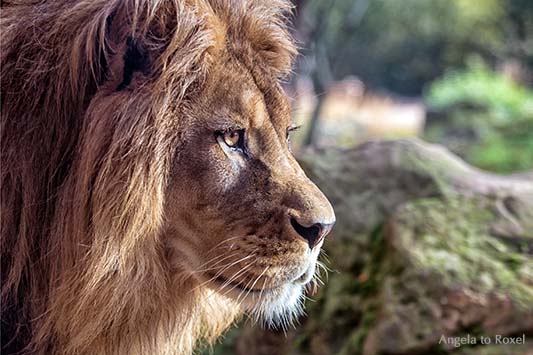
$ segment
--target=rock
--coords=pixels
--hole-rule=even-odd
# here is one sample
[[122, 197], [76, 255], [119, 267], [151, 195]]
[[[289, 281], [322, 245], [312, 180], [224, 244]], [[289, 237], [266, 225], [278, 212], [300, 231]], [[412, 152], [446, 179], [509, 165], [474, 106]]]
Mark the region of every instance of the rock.
[[363, 355], [379, 354], [414, 353], [431, 350], [448, 351], [454, 350], [455, 346], [445, 341], [440, 341], [442, 337], [472, 337], [471, 345], [480, 346], [480, 335], [494, 339], [498, 335], [506, 336], [524, 334], [533, 328], [533, 288], [531, 282], [533, 234], [524, 234], [522, 247], [490, 233], [492, 223], [499, 218], [491, 200], [479, 198], [451, 198], [447, 200], [435, 199], [424, 199], [409, 203], [398, 209], [389, 220], [384, 235], [385, 252], [378, 272], [374, 275], [379, 285], [376, 293], [377, 319], [368, 329], [363, 348]]
[[[355, 149], [306, 152], [299, 158], [305, 170], [331, 200], [337, 215], [337, 225], [325, 245], [329, 268], [333, 269], [326, 284], [307, 306], [308, 317], [301, 319], [301, 327], [287, 333], [262, 330], [248, 325], [235, 336], [232, 348], [239, 354], [309, 354], [313, 355], [434, 354], [531, 354], [533, 342], [533, 177], [529, 173], [505, 177], [483, 172], [468, 165], [445, 149], [419, 141], [400, 140], [367, 143]], [[523, 336], [527, 344], [480, 344], [481, 335], [494, 340], [498, 336], [513, 337]], [[450, 342], [442, 339], [467, 338], [467, 342], [457, 347]]]

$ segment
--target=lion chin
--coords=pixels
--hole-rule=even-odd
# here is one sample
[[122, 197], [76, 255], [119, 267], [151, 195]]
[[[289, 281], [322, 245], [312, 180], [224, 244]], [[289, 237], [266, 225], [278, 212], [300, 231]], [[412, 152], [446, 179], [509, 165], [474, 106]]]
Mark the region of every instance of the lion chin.
[[297, 284], [287, 284], [278, 287], [264, 290], [260, 290], [251, 292], [245, 289], [229, 292], [228, 297], [230, 301], [234, 301], [240, 309], [248, 313], [250, 317], [264, 326], [271, 328], [280, 328], [286, 330], [291, 326], [294, 326], [298, 318], [303, 312], [304, 286]]
[[268, 291], [267, 295], [262, 299], [260, 303], [254, 303], [254, 294], [250, 301], [251, 305], [246, 305], [250, 310], [251, 314], [261, 321], [266, 326], [280, 326], [284, 328], [290, 325], [294, 325], [294, 321], [303, 313], [303, 286], [295, 284], [288, 284], [277, 289]]
[[290, 152], [291, 108], [280, 83], [288, 74], [296, 52], [285, 23], [291, 6], [288, 1], [162, 0], [56, 0], [52, 1], [3, 1], [1, 16], [1, 182], [2, 352], [41, 354], [190, 354], [198, 343], [211, 343], [245, 312], [267, 326], [289, 327], [302, 315], [304, 294], [319, 283], [319, 251], [335, 220], [333, 209], [321, 191], [309, 180]]
[[313, 267], [311, 272], [307, 272], [297, 280], [280, 285], [276, 287], [270, 287], [255, 289], [248, 288], [244, 286], [236, 284], [232, 285], [228, 291], [224, 291], [224, 285], [228, 283], [228, 280], [215, 281], [215, 290], [220, 291], [229, 298], [237, 303], [240, 308], [248, 313], [255, 321], [260, 322], [263, 326], [271, 328], [281, 328], [287, 330], [288, 327], [296, 325], [294, 323], [303, 313], [304, 292], [306, 287], [314, 283], [313, 277], [314, 277], [315, 268]]

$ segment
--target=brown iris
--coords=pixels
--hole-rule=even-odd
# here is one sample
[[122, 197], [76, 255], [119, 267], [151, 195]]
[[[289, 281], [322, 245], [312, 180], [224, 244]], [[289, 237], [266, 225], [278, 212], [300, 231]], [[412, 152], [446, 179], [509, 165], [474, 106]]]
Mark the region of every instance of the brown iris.
[[229, 130], [223, 133], [223, 137], [224, 143], [228, 146], [232, 148], [236, 148], [240, 146], [239, 145], [242, 139], [242, 130]]

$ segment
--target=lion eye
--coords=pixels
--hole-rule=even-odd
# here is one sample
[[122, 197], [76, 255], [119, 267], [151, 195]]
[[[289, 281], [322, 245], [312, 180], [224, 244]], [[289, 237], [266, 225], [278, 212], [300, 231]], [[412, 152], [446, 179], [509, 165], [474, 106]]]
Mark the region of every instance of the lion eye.
[[227, 146], [233, 149], [239, 149], [244, 150], [244, 129], [231, 129], [229, 130], [221, 131], [217, 132], [217, 134]]
[[232, 131], [234, 130], [224, 133], [224, 142], [230, 147], [237, 147], [239, 143], [241, 134], [240, 133], [239, 131]]

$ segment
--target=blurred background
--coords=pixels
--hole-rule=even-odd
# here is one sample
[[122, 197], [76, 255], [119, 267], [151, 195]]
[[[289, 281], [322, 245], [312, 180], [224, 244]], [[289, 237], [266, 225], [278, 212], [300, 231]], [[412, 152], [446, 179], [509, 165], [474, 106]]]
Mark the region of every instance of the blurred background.
[[339, 145], [349, 147], [374, 138], [419, 137], [444, 145], [473, 165], [496, 172], [508, 172], [531, 169], [533, 165], [533, 2], [529, 0], [404, 0], [400, 1], [388, 0], [295, 0], [294, 34], [301, 48], [293, 76], [287, 86], [293, 101], [295, 121], [303, 126], [293, 139], [295, 147]]
[[300, 50], [292, 77], [284, 85], [292, 101], [294, 122], [302, 127], [291, 136], [292, 149], [306, 171], [333, 203], [338, 222], [325, 243], [321, 261], [329, 271], [317, 274], [324, 284], [316, 294], [307, 294], [306, 311], [294, 329], [264, 329], [247, 318], [216, 345], [205, 350], [205, 354], [270, 355], [298, 354], [325, 355], [423, 354], [486, 355], [533, 355], [533, 0], [294, 0], [295, 12], [293, 28]]

